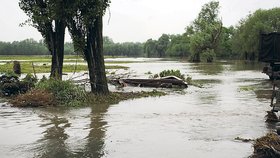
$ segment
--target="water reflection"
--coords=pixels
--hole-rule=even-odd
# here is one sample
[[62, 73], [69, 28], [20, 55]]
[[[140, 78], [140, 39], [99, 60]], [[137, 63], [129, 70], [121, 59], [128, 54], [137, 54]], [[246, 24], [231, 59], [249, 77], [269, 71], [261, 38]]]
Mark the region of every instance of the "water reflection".
[[255, 70], [261, 72], [261, 71], [263, 68], [264, 64], [262, 63], [257, 62], [253, 61], [233, 61], [233, 70], [236, 71], [252, 70]]
[[76, 153], [78, 157], [82, 157], [99, 158], [105, 155], [107, 153], [104, 151], [105, 143], [104, 144], [106, 132], [107, 123], [104, 119], [104, 117], [106, 114], [109, 107], [109, 105], [95, 105], [91, 107], [90, 122], [90, 126], [89, 124], [90, 130], [88, 136], [86, 137], [87, 143], [82, 151]]
[[35, 157], [44, 158], [60, 158], [71, 157], [72, 155], [68, 148], [66, 143], [65, 142], [68, 138], [69, 137], [65, 132], [65, 130], [71, 126], [71, 125], [67, 119], [63, 117], [62, 118], [60, 113], [59, 115], [47, 116], [49, 115], [40, 115], [40, 116], [43, 120], [43, 122], [48, 122], [43, 124], [39, 127], [45, 128], [46, 126], [46, 130], [41, 134], [43, 134], [43, 138], [37, 142], [40, 144], [36, 152]]
[[205, 75], [216, 75], [220, 73], [224, 70], [224, 66], [222, 66], [226, 63], [221, 62], [217, 62], [215, 63], [198, 63], [194, 64], [193, 68], [201, 73]]
[[[265, 75], [261, 73], [260, 64], [256, 63], [221, 62], [206, 64], [183, 63], [170, 61], [160, 61], [143, 63], [131, 63], [127, 64], [139, 77], [148, 71], [157, 73], [165, 69], [179, 69], [184, 73], [192, 76], [195, 83], [202, 84], [203, 88], [191, 86], [182, 93], [169, 92], [167, 96], [159, 98], [148, 98], [126, 101], [114, 106], [102, 105], [71, 109], [63, 109], [59, 108], [49, 109], [22, 109], [6, 107], [0, 108], [0, 157], [34, 157], [45, 158], [52, 157], [56, 158], [103, 157], [171, 157], [211, 157], [215, 158], [224, 157], [248, 157], [252, 152], [251, 144], [237, 142], [233, 139], [237, 137], [254, 139], [265, 134], [268, 130], [274, 128], [265, 124], [266, 111], [271, 109], [270, 105], [271, 84]], [[134, 86], [132, 90], [144, 90]]]

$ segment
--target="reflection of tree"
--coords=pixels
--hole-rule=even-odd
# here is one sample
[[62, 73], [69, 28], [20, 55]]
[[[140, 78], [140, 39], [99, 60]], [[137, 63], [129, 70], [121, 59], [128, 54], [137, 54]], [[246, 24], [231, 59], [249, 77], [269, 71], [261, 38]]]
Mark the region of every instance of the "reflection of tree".
[[105, 115], [109, 107], [109, 105], [96, 105], [98, 106], [93, 106], [91, 110], [91, 118], [90, 129], [91, 129], [87, 138], [88, 141], [83, 152], [82, 157], [99, 158], [103, 156], [104, 156], [105, 152], [104, 151], [104, 143], [106, 128], [107, 123], [104, 119], [104, 115]]
[[40, 147], [38, 155], [36, 153], [36, 157], [45, 158], [60, 158], [71, 157], [71, 153], [67, 148], [65, 144], [65, 140], [69, 137], [68, 136], [65, 132], [65, 128], [70, 127], [70, 124], [67, 119], [56, 116], [50, 117], [40, 115], [42, 116], [44, 120], [49, 120], [49, 123], [41, 125], [42, 127], [49, 126], [43, 133], [44, 133], [44, 138], [40, 140], [39, 139]]
[[262, 70], [262, 69], [264, 65], [264, 64], [258, 62], [252, 61], [236, 61], [233, 66], [233, 70], [237, 71], [250, 70], [256, 70], [258, 71]]
[[203, 74], [208, 75], [216, 75], [220, 73], [222, 73], [222, 71], [224, 71], [223, 63], [216, 62], [214, 63], [200, 63], [194, 64], [194, 69], [198, 71]]

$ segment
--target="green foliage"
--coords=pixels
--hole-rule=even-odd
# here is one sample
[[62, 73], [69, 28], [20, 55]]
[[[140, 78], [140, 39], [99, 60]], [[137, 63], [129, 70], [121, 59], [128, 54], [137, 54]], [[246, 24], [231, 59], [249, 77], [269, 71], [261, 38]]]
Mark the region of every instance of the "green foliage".
[[108, 37], [105, 36], [103, 39], [104, 47], [104, 53], [105, 55], [114, 56], [124, 56], [135, 57], [144, 56], [144, 46], [142, 43], [136, 42], [137, 43], [130, 42], [118, 43], [114, 43], [113, 40]]
[[[38, 42], [33, 39], [26, 39], [21, 41], [7, 42], [0, 42], [0, 55], [46, 55], [51, 54], [42, 40]], [[74, 49], [72, 43], [65, 43], [64, 48], [65, 46], [65, 53], [66, 55], [70, 55], [74, 54]]]
[[152, 39], [149, 39], [145, 42], [144, 47], [144, 52], [147, 57], [157, 57], [157, 53], [158, 54], [156, 49], [157, 45], [157, 41]]
[[157, 48], [158, 56], [161, 57], [165, 57], [165, 54], [167, 50], [168, 46], [170, 42], [170, 38], [169, 35], [165, 34], [161, 34], [163, 35], [158, 39], [156, 50]]
[[28, 89], [30, 89], [34, 87], [35, 87], [35, 85], [38, 81], [37, 77], [34, 76], [29, 73], [22, 79], [22, 81], [24, 84], [25, 85], [26, 85]]
[[209, 57], [211, 55], [212, 57], [212, 53], [213, 52], [209, 53], [208, 49], [216, 51], [218, 47], [220, 41], [222, 29], [222, 22], [219, 18], [218, 16], [219, 12], [219, 2], [217, 1], [211, 1], [203, 6], [197, 18], [193, 21], [191, 25], [186, 28], [186, 33], [188, 37], [189, 35], [190, 41], [190, 49], [192, 53], [192, 61], [196, 62], [200, 62], [200, 60], [201, 54], [206, 53], [205, 56]]
[[272, 8], [274, 9], [264, 10], [260, 9], [249, 15], [245, 18], [240, 21], [238, 26], [237, 26], [232, 39], [232, 48], [234, 52], [239, 54], [245, 59], [249, 60], [253, 60], [257, 59], [258, 52], [259, 48], [259, 34], [261, 33], [280, 32], [280, 8]]
[[235, 30], [236, 29], [232, 26], [228, 27], [224, 27], [222, 28], [221, 37], [218, 47], [218, 49], [216, 51], [216, 57], [222, 59], [236, 59], [238, 58], [238, 54], [233, 52], [232, 49], [232, 38], [234, 34]]
[[157, 40], [148, 39], [144, 45], [144, 51], [147, 57], [165, 57], [166, 55], [166, 53], [170, 43], [170, 36], [166, 34], [162, 34], [162, 36]]
[[207, 49], [202, 52], [202, 56], [201, 56], [203, 60], [205, 60], [207, 62], [213, 62], [216, 55], [216, 54], [213, 49]]
[[183, 80], [185, 80], [185, 75], [180, 72], [180, 70], [165, 70], [159, 73], [160, 78], [161, 77], [171, 76], [175, 76]]
[[174, 57], [186, 57], [190, 56], [190, 42], [189, 37], [185, 34], [181, 35], [174, 35], [170, 36], [171, 41], [170, 42], [167, 49], [166, 54], [167, 56]]
[[59, 105], [72, 106], [80, 106], [84, 104], [86, 100], [86, 92], [80, 87], [76, 85], [70, 81], [62, 81], [50, 79], [51, 80], [47, 80], [41, 81], [36, 85], [35, 89], [45, 90], [53, 94], [55, 97]]

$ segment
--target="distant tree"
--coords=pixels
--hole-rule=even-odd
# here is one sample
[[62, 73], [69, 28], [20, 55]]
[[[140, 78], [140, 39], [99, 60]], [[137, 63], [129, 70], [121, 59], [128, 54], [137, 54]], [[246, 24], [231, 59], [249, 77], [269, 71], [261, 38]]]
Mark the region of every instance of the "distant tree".
[[45, 46], [45, 44], [40, 42], [38, 42], [33, 39], [27, 39], [22, 41], [6, 42], [0, 42], [0, 55], [48, 55], [49, 53], [49, 52]]
[[180, 57], [186, 57], [190, 55], [190, 50], [189, 46], [190, 44], [189, 37], [184, 34], [182, 35], [174, 35], [170, 36], [170, 40], [171, 39], [169, 46], [168, 44], [167, 54], [166, 54], [167, 56]]
[[114, 42], [110, 37], [106, 36], [105, 37], [104, 35], [103, 40], [104, 45], [107, 45], [114, 44]]
[[257, 59], [259, 46], [259, 37], [260, 33], [280, 32], [280, 8], [272, 8], [274, 9], [264, 10], [260, 9], [256, 11], [252, 14], [249, 14], [246, 18], [241, 20], [238, 25], [232, 39], [232, 48], [235, 53], [239, 53], [244, 59], [249, 60], [253, 60]]
[[170, 42], [170, 38], [169, 35], [165, 34], [161, 34], [163, 35], [158, 39], [156, 46], [156, 49], [158, 53], [158, 57], [165, 57], [165, 54], [167, 50], [168, 46]]
[[149, 39], [145, 42], [144, 47], [144, 52], [147, 57], [156, 57], [157, 55], [157, 51], [156, 46], [157, 48], [157, 41], [156, 41], [152, 39]]
[[[40, 42], [33, 40], [35, 39], [26, 39], [21, 41], [7, 42], [0, 42], [0, 55], [49, 55], [49, 51], [46, 46], [43, 40], [38, 41]], [[65, 50], [65, 54], [71, 55], [75, 54], [74, 51], [73, 44], [69, 42], [67, 42], [64, 44]]]
[[229, 26], [231, 27], [223, 27], [222, 29], [221, 36], [217, 51], [216, 52], [216, 56], [221, 59], [229, 59], [238, 58], [238, 54], [234, 53], [233, 54], [232, 47], [232, 38], [235, 30], [233, 26]]
[[219, 43], [221, 35], [222, 29], [222, 23], [221, 18], [220, 20], [218, 16], [219, 12], [219, 2], [217, 1], [211, 1], [203, 6], [197, 18], [193, 21], [191, 25], [186, 28], [186, 33], [188, 37], [189, 35], [190, 41], [190, 47], [192, 54], [192, 61], [195, 62], [200, 62], [201, 60], [201, 55], [208, 62], [212, 62], [216, 54], [215, 53], [217, 50]]
[[72, 55], [76, 55], [79, 53], [74, 51], [74, 47], [72, 42], [66, 42], [64, 45], [64, 54]]

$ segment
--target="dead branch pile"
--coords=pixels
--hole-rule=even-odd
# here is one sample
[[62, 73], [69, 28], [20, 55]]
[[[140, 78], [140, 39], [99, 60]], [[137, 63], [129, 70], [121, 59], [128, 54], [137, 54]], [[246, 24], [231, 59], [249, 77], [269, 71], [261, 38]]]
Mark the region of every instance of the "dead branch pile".
[[249, 158], [279, 158], [280, 156], [280, 140], [279, 136], [275, 133], [268, 133], [266, 136], [259, 138], [255, 141], [253, 145], [254, 149], [254, 154]]
[[14, 99], [10, 100], [10, 103], [15, 107], [41, 107], [54, 106], [56, 103], [55, 98], [53, 95], [53, 94], [43, 90], [31, 90], [24, 94], [21, 94], [15, 97]]

